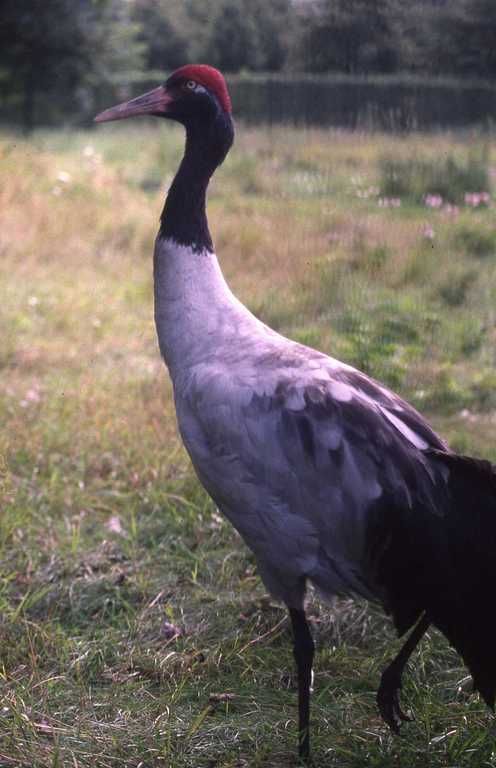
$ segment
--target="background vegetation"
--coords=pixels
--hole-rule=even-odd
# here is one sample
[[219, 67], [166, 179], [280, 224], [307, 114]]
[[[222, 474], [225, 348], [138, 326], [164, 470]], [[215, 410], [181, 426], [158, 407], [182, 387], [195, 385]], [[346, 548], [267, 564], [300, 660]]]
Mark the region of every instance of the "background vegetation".
[[[157, 83], [166, 73], [188, 61], [207, 61], [231, 75], [244, 73], [244, 87], [240, 92], [236, 79], [230, 78], [237, 114], [245, 114], [248, 74], [259, 73], [259, 77], [249, 79], [255, 120], [300, 122], [354, 126], [365, 121], [383, 128], [449, 126], [494, 120], [496, 105], [494, 78], [496, 71], [496, 17], [493, 0], [272, 0], [51, 0], [3, 0], [0, 30], [0, 93], [3, 121], [23, 125], [28, 131], [36, 125], [88, 123], [94, 113], [108, 104], [137, 92], [143, 81]], [[426, 78], [452, 78], [436, 84]], [[341, 75], [323, 82], [322, 76]], [[370, 79], [371, 75], [382, 75], [382, 80]], [[273, 75], [282, 76], [274, 86]], [[353, 79], [343, 83], [343, 75]]]
[[[4, 134], [0, 144], [0, 368], [0, 766], [106, 768], [287, 766], [295, 764], [297, 698], [289, 628], [284, 609], [264, 594], [251, 555], [199, 487], [177, 436], [169, 380], [158, 355], [152, 316], [151, 251], [163, 197], [162, 185], [176, 169], [182, 146], [182, 133], [168, 126], [118, 125], [91, 132], [36, 132], [29, 142]], [[322, 349], [387, 382], [418, 406], [456, 449], [495, 460], [496, 233], [491, 198], [496, 161], [495, 143], [489, 138], [416, 135], [409, 139], [306, 129], [261, 128], [239, 127], [236, 147], [214, 180], [209, 202], [213, 230], [222, 265], [237, 294], [260, 317], [285, 334]], [[316, 766], [495, 766], [494, 722], [477, 696], [472, 695], [464, 666], [436, 631], [429, 632], [406, 676], [403, 698], [418, 718], [394, 739], [378, 716], [374, 697], [380, 673], [398, 645], [387, 617], [360, 602], [338, 601], [331, 611], [311, 598], [308, 610], [317, 644], [313, 721]]]

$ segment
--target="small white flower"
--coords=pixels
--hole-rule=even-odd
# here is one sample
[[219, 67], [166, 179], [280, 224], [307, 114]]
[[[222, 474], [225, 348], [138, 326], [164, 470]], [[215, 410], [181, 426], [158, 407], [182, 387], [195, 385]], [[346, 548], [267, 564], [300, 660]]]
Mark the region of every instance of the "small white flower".
[[401, 205], [401, 198], [379, 198], [378, 205], [381, 207], [390, 208], [388, 207], [399, 208]]
[[119, 516], [115, 515], [109, 518], [105, 525], [108, 531], [114, 533], [122, 535], [124, 532], [121, 521]]

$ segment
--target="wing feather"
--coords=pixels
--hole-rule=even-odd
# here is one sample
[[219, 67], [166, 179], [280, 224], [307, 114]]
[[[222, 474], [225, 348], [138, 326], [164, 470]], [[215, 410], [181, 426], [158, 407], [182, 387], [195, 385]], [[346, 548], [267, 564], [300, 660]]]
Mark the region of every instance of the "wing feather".
[[294, 580], [309, 578], [326, 593], [355, 592], [373, 597], [364, 583], [373, 584], [373, 577], [368, 571], [368, 531], [385, 509], [406, 515], [419, 508], [436, 515], [447, 478], [429, 455], [429, 449], [446, 450], [446, 446], [425, 421], [410, 405], [366, 376], [315, 353], [319, 367], [300, 356], [289, 365], [275, 353], [250, 366], [245, 365], [242, 377], [232, 373], [237, 369], [204, 364], [196, 368], [177, 405], [181, 434], [203, 484], [255, 553], [265, 573], [294, 573]]

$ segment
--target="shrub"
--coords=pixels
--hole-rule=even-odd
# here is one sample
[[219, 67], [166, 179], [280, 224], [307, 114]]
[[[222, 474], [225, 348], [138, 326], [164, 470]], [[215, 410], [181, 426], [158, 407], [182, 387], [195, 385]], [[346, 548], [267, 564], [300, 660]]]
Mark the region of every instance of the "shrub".
[[464, 162], [453, 156], [438, 158], [417, 157], [403, 158], [383, 156], [379, 164], [381, 193], [384, 195], [408, 199], [417, 203], [422, 203], [427, 195], [439, 195], [445, 201], [452, 203], [464, 203], [466, 192], [490, 190], [487, 152], [484, 148], [482, 151], [470, 153]]
[[465, 225], [456, 231], [454, 238], [454, 245], [460, 250], [472, 256], [483, 258], [488, 257], [496, 253], [496, 231], [478, 227]]
[[441, 283], [438, 289], [439, 294], [442, 299], [448, 306], [453, 307], [461, 306], [465, 302], [468, 292], [475, 281], [477, 277], [477, 272], [473, 269], [455, 269], [448, 274], [446, 279]]

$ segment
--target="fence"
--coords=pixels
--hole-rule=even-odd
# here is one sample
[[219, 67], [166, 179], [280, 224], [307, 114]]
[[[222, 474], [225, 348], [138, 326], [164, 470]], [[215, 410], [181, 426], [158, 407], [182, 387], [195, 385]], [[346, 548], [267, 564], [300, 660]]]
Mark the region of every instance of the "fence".
[[335, 76], [322, 77], [262, 78], [252, 76], [231, 78], [229, 84], [235, 112], [239, 117], [255, 123], [288, 123], [349, 128], [367, 128], [387, 130], [427, 130], [439, 128], [457, 128], [476, 124], [489, 126], [496, 120], [496, 88], [491, 83], [424, 79], [401, 76], [366, 78]]
[[[258, 124], [287, 124], [338, 127], [351, 129], [410, 130], [431, 130], [441, 128], [458, 128], [475, 125], [490, 127], [496, 120], [496, 85], [483, 81], [468, 82], [463, 80], [415, 78], [410, 76], [352, 77], [342, 75], [304, 76], [237, 75], [228, 77], [235, 118]], [[143, 78], [127, 84], [106, 84], [92, 91], [58, 94], [41, 94], [36, 98], [34, 119], [35, 125], [90, 125], [94, 114], [112, 104], [152, 88], [162, 79], [160, 75], [154, 79]], [[2, 122], [22, 125], [22, 95], [7, 96], [4, 89], [3, 99], [0, 93]]]

